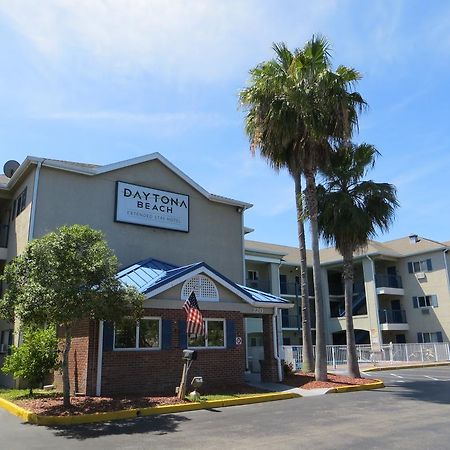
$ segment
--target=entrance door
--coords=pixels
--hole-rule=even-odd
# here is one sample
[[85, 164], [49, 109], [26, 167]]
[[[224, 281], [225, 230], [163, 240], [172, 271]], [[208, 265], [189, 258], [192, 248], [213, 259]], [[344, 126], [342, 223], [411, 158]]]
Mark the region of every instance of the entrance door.
[[397, 334], [396, 337], [396, 343], [401, 344], [406, 343], [406, 336], [403, 334]]

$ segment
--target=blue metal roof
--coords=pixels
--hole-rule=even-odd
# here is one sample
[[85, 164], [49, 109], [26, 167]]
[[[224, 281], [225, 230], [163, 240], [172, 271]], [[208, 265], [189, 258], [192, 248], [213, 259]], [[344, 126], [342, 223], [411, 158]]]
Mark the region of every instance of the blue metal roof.
[[262, 292], [255, 289], [239, 285], [230, 280], [215, 270], [204, 262], [200, 262], [180, 267], [151, 258], [149, 258], [121, 270], [117, 275], [120, 281], [126, 285], [134, 287], [143, 293], [148, 293], [175, 280], [180, 277], [201, 267], [208, 269], [224, 281], [232, 286], [239, 291], [246, 297], [255, 302], [268, 303], [291, 304], [286, 300], [271, 294]]

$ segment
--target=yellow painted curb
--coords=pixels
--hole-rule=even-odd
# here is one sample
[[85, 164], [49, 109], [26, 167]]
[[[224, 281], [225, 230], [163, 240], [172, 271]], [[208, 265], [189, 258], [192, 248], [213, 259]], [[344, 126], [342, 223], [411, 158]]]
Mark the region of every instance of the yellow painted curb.
[[32, 413], [10, 402], [0, 398], [0, 406], [15, 415], [21, 417], [24, 421], [39, 425], [55, 426], [62, 425], [74, 425], [128, 419], [144, 416], [173, 413], [230, 406], [250, 404], [301, 397], [294, 393], [269, 393], [245, 397], [200, 402], [196, 402], [174, 405], [164, 405], [153, 407], [124, 410], [109, 412], [79, 415], [73, 416], [46, 416]]
[[34, 414], [5, 399], [1, 398], [0, 399], [0, 407], [12, 414], [19, 417], [26, 422], [30, 421], [30, 417]]
[[383, 388], [385, 387], [383, 381], [379, 380], [375, 380], [373, 381], [375, 382], [361, 385], [356, 385], [337, 387], [332, 390], [329, 391], [329, 393], [342, 393], [369, 390]]
[[407, 369], [414, 368], [424, 368], [428, 367], [449, 366], [450, 362], [440, 362], [442, 363], [418, 364], [412, 364], [400, 366], [389, 366], [377, 367], [369, 368], [362, 371], [364, 372], [384, 371], [395, 370]]

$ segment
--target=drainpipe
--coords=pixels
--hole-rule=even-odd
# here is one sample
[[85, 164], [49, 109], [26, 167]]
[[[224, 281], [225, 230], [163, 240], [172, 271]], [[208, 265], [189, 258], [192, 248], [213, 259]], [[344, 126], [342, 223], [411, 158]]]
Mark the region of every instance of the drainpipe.
[[[382, 344], [383, 346], [383, 340], [381, 328], [380, 323], [379, 312], [378, 295], [376, 289], [376, 284], [375, 275], [376, 277], [375, 271], [375, 267], [374, 262], [370, 256], [366, 255], [366, 257], [370, 260], [372, 269], [374, 286], [374, 290], [376, 305], [376, 317], [379, 342], [380, 348]], [[367, 302], [367, 297], [366, 300]]]
[[449, 290], [450, 290], [450, 282], [448, 269], [447, 258], [448, 249], [444, 249], [443, 252], [444, 264], [446, 273], [446, 277]]
[[278, 308], [274, 306], [274, 313], [272, 317], [273, 339], [274, 352], [274, 356], [277, 361], [277, 363], [278, 381], [282, 381], [282, 372], [281, 359], [279, 353], [279, 348], [277, 336], [277, 328], [278, 330], [277, 324]]
[[102, 370], [103, 348], [103, 337], [104, 323], [103, 321], [99, 321], [99, 330], [98, 343], [97, 362], [96, 385], [96, 396], [101, 396], [101, 392]]
[[41, 167], [44, 160], [38, 162], [34, 178], [33, 191], [31, 207], [31, 215], [30, 220], [28, 237], [28, 241], [31, 241], [33, 238], [35, 221], [36, 211], [37, 192], [38, 190], [39, 178]]

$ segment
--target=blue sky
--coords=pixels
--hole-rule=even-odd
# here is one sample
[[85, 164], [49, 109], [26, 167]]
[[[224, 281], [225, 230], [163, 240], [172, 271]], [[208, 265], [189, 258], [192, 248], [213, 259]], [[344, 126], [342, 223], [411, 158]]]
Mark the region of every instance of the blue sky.
[[40, 0], [0, 0], [0, 164], [9, 159], [22, 160], [29, 155], [103, 164], [158, 151], [211, 192], [254, 203], [254, 207], [246, 213], [246, 225], [256, 230], [248, 237], [290, 245], [297, 243], [292, 181], [285, 173], [276, 174], [258, 157], [251, 157], [247, 139], [243, 131], [243, 113], [237, 109], [237, 93], [247, 82], [249, 68], [272, 56], [271, 44], [283, 40], [291, 47], [301, 46], [314, 33], [323, 33], [332, 42], [334, 63], [354, 66], [365, 76], [358, 87], [371, 107], [360, 119], [360, 132], [356, 139], [376, 145], [382, 155], [371, 175], [374, 180], [395, 183], [401, 204], [394, 226], [380, 240], [394, 239], [412, 232], [438, 240], [450, 240], [450, 199], [447, 176], [450, 172], [450, 82], [450, 2], [332, 0], [298, 1], [226, 0], [170, 0]]

